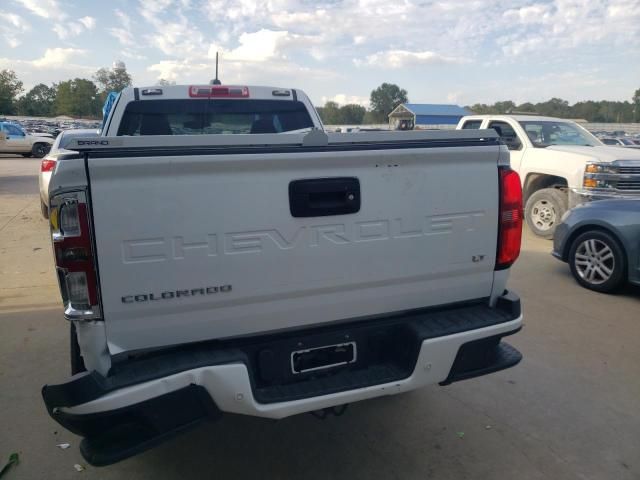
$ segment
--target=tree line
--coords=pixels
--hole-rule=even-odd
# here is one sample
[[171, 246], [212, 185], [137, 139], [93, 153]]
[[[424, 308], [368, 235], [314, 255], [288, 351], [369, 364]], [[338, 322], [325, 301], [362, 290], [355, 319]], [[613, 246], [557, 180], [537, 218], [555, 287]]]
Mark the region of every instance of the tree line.
[[0, 115], [49, 116], [66, 115], [81, 118], [101, 118], [103, 105], [109, 92], [114, 91], [119, 91], [132, 84], [132, 78], [123, 62], [117, 62], [111, 69], [101, 68], [95, 73], [92, 80], [84, 78], [76, 78], [49, 85], [40, 83], [24, 94], [23, 82], [18, 78], [14, 71], [5, 69], [0, 71]]
[[394, 84], [384, 83], [370, 93], [369, 110], [360, 104], [348, 104], [341, 106], [333, 101], [326, 102], [324, 106], [316, 108], [324, 124], [329, 125], [347, 125], [378, 124], [387, 123], [389, 113], [399, 105], [408, 102], [408, 96], [407, 91]]
[[[24, 94], [23, 83], [11, 69], [0, 70], [0, 115], [50, 116], [65, 115], [77, 117], [98, 118], [102, 117], [102, 107], [108, 92], [119, 91], [133, 83], [124, 63], [118, 61], [111, 69], [101, 68], [94, 74], [92, 79], [76, 78], [49, 85], [40, 83]], [[491, 105], [480, 103], [465, 107], [477, 114], [532, 113], [555, 117], [585, 119], [590, 122], [617, 123], [640, 122], [640, 88], [633, 95], [631, 101], [582, 101], [571, 105], [565, 99], [553, 98], [545, 102], [516, 104], [512, 101], [498, 101]], [[387, 123], [389, 113], [399, 105], [409, 101], [407, 91], [394, 84], [384, 82], [370, 93], [369, 108], [356, 104], [340, 105], [332, 100], [317, 108], [323, 123], [329, 125], [353, 125]], [[157, 84], [164, 85], [171, 83], [161, 79]]]
[[640, 122], [640, 88], [633, 95], [631, 101], [609, 101], [605, 100], [599, 101], [581, 101], [571, 105], [565, 100], [558, 98], [553, 98], [547, 101], [534, 104], [529, 102], [517, 104], [512, 101], [500, 101], [491, 105], [483, 104], [476, 104], [466, 107], [475, 113], [482, 114], [529, 113], [562, 118], [583, 119], [593, 123], [627, 123]]
[[[568, 101], [554, 97], [546, 102], [517, 104], [512, 101], [499, 101], [490, 105], [478, 103], [465, 108], [477, 114], [494, 114], [527, 113], [563, 118], [582, 119], [596, 123], [625, 123], [640, 122], [640, 88], [633, 95], [631, 101], [583, 101], [570, 105]], [[408, 102], [407, 92], [396, 85], [384, 83], [371, 92], [369, 110], [360, 105], [351, 104], [340, 106], [334, 101], [326, 102], [324, 106], [317, 108], [324, 123], [330, 125], [349, 125], [387, 123], [389, 113], [399, 105]]]

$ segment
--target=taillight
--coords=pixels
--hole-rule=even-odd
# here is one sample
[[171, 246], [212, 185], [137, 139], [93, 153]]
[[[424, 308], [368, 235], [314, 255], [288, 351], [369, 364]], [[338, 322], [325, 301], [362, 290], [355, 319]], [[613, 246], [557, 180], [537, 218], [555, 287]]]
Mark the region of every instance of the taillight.
[[523, 217], [522, 192], [520, 180], [518, 173], [507, 167], [499, 167], [499, 188], [500, 192], [499, 211], [498, 242], [496, 262], [496, 270], [509, 268], [517, 259], [520, 253]]
[[51, 197], [50, 219], [55, 261], [62, 296], [65, 307], [65, 314], [69, 319], [78, 320], [100, 318], [100, 313], [98, 295], [97, 276], [94, 259], [86, 196], [84, 192], [69, 192]]
[[189, 86], [189, 96], [193, 98], [249, 98], [249, 89], [245, 86], [231, 86], [209, 85], [204, 86]]
[[41, 164], [40, 171], [44, 173], [45, 172], [50, 172], [54, 169], [56, 164], [56, 160], [54, 159], [44, 158], [41, 162]]

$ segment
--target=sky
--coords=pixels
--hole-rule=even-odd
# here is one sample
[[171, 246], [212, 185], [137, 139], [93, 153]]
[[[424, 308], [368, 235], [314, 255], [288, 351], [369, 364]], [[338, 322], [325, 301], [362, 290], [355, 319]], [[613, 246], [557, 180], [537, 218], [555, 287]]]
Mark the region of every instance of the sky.
[[454, 103], [466, 105], [504, 100], [539, 102], [556, 96], [572, 102], [583, 100], [629, 100], [640, 85], [640, 0], [438, 0], [268, 0], [264, 1], [232, 0], [2, 0], [0, 11], [0, 69], [13, 69], [28, 89], [38, 83], [49, 84], [74, 77], [90, 78], [99, 67], [110, 67], [116, 61], [124, 61], [137, 86], [154, 85], [160, 77], [181, 84], [208, 83], [214, 76], [215, 52], [221, 53], [220, 78], [224, 84], [263, 85], [301, 88], [318, 106], [331, 99], [341, 104], [358, 103], [367, 106], [370, 92], [383, 82], [395, 83], [407, 90], [411, 103]]

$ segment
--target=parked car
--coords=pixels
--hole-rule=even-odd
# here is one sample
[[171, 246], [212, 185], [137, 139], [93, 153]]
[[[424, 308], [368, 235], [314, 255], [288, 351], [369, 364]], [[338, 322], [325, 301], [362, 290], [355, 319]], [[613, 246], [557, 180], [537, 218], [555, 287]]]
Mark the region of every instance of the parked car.
[[15, 153], [27, 157], [34, 156], [38, 158], [44, 157], [48, 152], [54, 141], [51, 136], [32, 135], [28, 134], [21, 126], [15, 123], [5, 121], [0, 123], [0, 153]]
[[64, 154], [69, 154], [74, 152], [66, 149], [66, 147], [73, 138], [82, 137], [90, 137], [99, 135], [100, 130], [94, 129], [76, 129], [62, 131], [55, 140], [48, 154], [42, 159], [41, 163], [39, 179], [39, 185], [41, 204], [41, 212], [44, 218], [48, 218], [48, 213], [49, 199], [48, 190], [50, 178], [59, 157]]
[[505, 289], [510, 268], [520, 253], [522, 196], [519, 175], [509, 168], [508, 151], [494, 131], [374, 132], [327, 134], [308, 97], [298, 89], [247, 86], [197, 85], [124, 89], [108, 117], [101, 137], [73, 139], [68, 147], [82, 155], [60, 157], [49, 187], [51, 234], [65, 316], [71, 323], [72, 377], [61, 384], [44, 386], [42, 396], [53, 420], [82, 437], [81, 453], [91, 464], [104, 465], [131, 456], [199, 422], [226, 412], [276, 419], [311, 411], [337, 412], [345, 404], [484, 375], [516, 365], [523, 356], [501, 339], [520, 330], [523, 317], [518, 297]]
[[582, 286], [596, 291], [608, 293], [614, 291], [627, 281], [640, 286], [640, 200], [632, 199], [623, 200], [606, 200], [582, 205], [575, 208], [566, 214], [556, 231], [552, 255], [561, 260], [568, 263], [575, 278]]
[[587, 130], [573, 121], [549, 117], [517, 115], [474, 115], [461, 118], [456, 129], [495, 129], [509, 149], [512, 168], [519, 173], [522, 182], [526, 221], [533, 233], [544, 238], [552, 238], [563, 214], [570, 208], [582, 203], [600, 199], [628, 197], [640, 198], [640, 152], [636, 149], [624, 149], [605, 145]]
[[619, 137], [615, 138], [611, 137], [605, 137], [600, 140], [606, 145], [622, 147], [637, 148], [638, 144], [633, 140], [629, 138], [623, 138]]

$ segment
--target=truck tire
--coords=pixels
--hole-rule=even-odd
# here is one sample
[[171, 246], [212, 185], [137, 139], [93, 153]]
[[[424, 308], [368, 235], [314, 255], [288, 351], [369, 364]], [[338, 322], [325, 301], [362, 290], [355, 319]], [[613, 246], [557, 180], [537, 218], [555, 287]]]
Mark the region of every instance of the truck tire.
[[71, 371], [72, 375], [86, 371], [83, 359], [81, 355], [80, 349], [77, 338], [76, 328], [74, 323], [72, 322], [70, 326], [70, 349]]
[[578, 283], [584, 287], [602, 293], [610, 293], [620, 288], [626, 280], [626, 260], [624, 251], [617, 240], [610, 234], [601, 230], [593, 230], [582, 233], [574, 240], [570, 248], [568, 260], [572, 274]]
[[568, 208], [568, 203], [567, 194], [558, 189], [552, 188], [546, 188], [537, 191], [532, 194], [526, 202], [525, 211], [525, 218], [528, 225], [535, 235], [548, 239], [552, 239], [556, 228], [560, 222], [561, 218]]
[[37, 158], [42, 158], [47, 154], [50, 149], [49, 145], [45, 143], [35, 143], [32, 148], [32, 155], [36, 157]]

